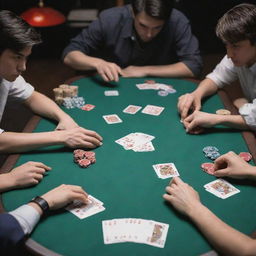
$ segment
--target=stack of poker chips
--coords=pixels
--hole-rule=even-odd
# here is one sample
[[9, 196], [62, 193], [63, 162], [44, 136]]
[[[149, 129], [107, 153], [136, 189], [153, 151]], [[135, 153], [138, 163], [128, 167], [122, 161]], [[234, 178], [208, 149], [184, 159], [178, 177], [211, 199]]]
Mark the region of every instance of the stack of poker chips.
[[76, 162], [80, 167], [85, 168], [86, 168], [92, 164], [96, 162], [96, 160], [95, 153], [91, 151], [87, 151], [79, 149], [75, 149], [73, 153], [74, 158], [74, 162]]
[[56, 103], [60, 105], [62, 105], [68, 109], [77, 107], [80, 108], [85, 104], [84, 98], [82, 97], [78, 97], [78, 86], [74, 86], [65, 84], [63, 84], [58, 87], [59, 88], [54, 88], [53, 90], [55, 98]]
[[213, 160], [217, 159], [220, 155], [218, 148], [217, 148], [213, 146], [208, 146], [203, 148], [203, 153], [204, 151], [205, 157], [211, 158], [209, 159]]

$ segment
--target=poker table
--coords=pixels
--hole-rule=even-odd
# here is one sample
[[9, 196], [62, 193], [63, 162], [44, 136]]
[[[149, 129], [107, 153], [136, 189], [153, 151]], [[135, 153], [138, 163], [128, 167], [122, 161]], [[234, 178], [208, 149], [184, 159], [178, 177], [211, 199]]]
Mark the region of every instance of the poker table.
[[[102, 256], [127, 255], [176, 255], [199, 255], [212, 249], [210, 245], [199, 231], [187, 218], [180, 214], [164, 201], [162, 196], [170, 179], [159, 179], [153, 169], [152, 165], [160, 163], [174, 163], [180, 174], [181, 178], [192, 186], [199, 192], [202, 202], [225, 222], [244, 233], [249, 234], [255, 229], [256, 197], [256, 188], [252, 182], [226, 179], [242, 192], [224, 200], [219, 198], [204, 190], [204, 185], [216, 179], [201, 170], [200, 165], [211, 160], [205, 158], [202, 149], [206, 146], [216, 146], [222, 154], [232, 150], [237, 153], [250, 150], [255, 160], [255, 144], [254, 136], [249, 132], [242, 133], [237, 130], [226, 128], [222, 126], [206, 130], [202, 135], [191, 135], [186, 133], [180, 120], [176, 107], [178, 97], [195, 89], [197, 84], [194, 80], [155, 78], [156, 82], [172, 85], [177, 92], [164, 97], [159, 96], [155, 90], [139, 90], [135, 84], [144, 82], [145, 78], [121, 78], [118, 83], [106, 84], [97, 76], [91, 77], [79, 77], [69, 80], [70, 83], [79, 87], [79, 96], [85, 97], [85, 102], [96, 106], [92, 111], [85, 111], [77, 108], [71, 109], [62, 108], [81, 126], [96, 131], [104, 138], [102, 146], [93, 150], [96, 154], [97, 162], [87, 168], [80, 168], [73, 160], [73, 150], [60, 146], [50, 146], [19, 155], [11, 155], [0, 171], [5, 172], [9, 171], [11, 167], [20, 165], [28, 161], [40, 161], [52, 167], [52, 169], [37, 186], [7, 192], [2, 195], [2, 202], [1, 211], [10, 211], [27, 202], [36, 195], [40, 195], [61, 184], [72, 184], [82, 186], [87, 192], [103, 202], [106, 210], [90, 217], [81, 220], [66, 210], [59, 210], [42, 219], [26, 242], [27, 249], [37, 255], [65, 255], [69, 256], [92, 255]], [[140, 243], [129, 243], [103, 244], [102, 221], [116, 218], [138, 218], [157, 221], [169, 224], [169, 229], [164, 249]], [[153, 143], [156, 151], [148, 152], [135, 152], [131, 150], [126, 150], [114, 141], [132, 132], [140, 132], [155, 136]], [[212, 96], [204, 101], [203, 111], [214, 113], [218, 109], [226, 107], [234, 113], [235, 109], [231, 105], [225, 92], [221, 91], [219, 95]], [[148, 104], [165, 107], [164, 111], [158, 116], [145, 114], [140, 111], [134, 115], [124, 113], [123, 110], [130, 104], [144, 107]], [[41, 132], [55, 130], [56, 124], [48, 120], [34, 117], [27, 127], [25, 131]], [[124, 122], [115, 124], [107, 124], [101, 116], [116, 113]], [[104, 90], [118, 90], [120, 96], [104, 96]]]

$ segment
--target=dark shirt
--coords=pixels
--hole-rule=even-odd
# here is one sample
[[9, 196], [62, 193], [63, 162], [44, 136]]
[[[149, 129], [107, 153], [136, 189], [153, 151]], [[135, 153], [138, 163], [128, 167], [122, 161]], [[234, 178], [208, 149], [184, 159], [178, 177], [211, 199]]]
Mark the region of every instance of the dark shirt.
[[16, 219], [11, 215], [7, 213], [3, 213], [1, 214], [0, 215], [0, 255], [18, 255], [17, 253], [19, 249], [19, 247], [25, 236], [23, 231], [20, 225]]
[[102, 12], [97, 20], [92, 22], [89, 26], [81, 31], [81, 33], [71, 40], [70, 44], [64, 49], [63, 58], [71, 51], [80, 51], [89, 56], [100, 58], [110, 62], [114, 62], [122, 68], [132, 65], [142, 66], [151, 65], [165, 65], [182, 62], [197, 76], [201, 72], [202, 62], [199, 49], [198, 42], [194, 35], [192, 34], [190, 24], [188, 20], [182, 13], [175, 9], [172, 10], [170, 17], [156, 37], [141, 47], [135, 35], [134, 31], [132, 10], [130, 4], [122, 7], [115, 7]]

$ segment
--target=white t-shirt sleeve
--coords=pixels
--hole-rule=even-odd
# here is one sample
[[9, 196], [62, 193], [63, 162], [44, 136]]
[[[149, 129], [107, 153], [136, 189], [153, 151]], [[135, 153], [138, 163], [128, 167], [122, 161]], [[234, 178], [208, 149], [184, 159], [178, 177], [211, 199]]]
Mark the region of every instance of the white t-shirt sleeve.
[[246, 123], [250, 128], [251, 130], [256, 131], [256, 99], [254, 99], [252, 103], [247, 103], [242, 106], [239, 110], [240, 115], [243, 117]]
[[31, 96], [34, 90], [34, 87], [25, 81], [23, 77], [21, 76], [19, 76], [13, 83], [12, 81], [12, 85], [9, 91], [8, 97], [11, 99], [20, 100], [22, 101], [25, 100]]
[[31, 206], [27, 205], [23, 205], [13, 211], [9, 212], [19, 223], [23, 230], [26, 235], [31, 233], [33, 229], [36, 225], [40, 219], [40, 214]]
[[210, 74], [209, 74], [205, 77], [208, 78], [215, 82], [216, 85], [220, 88], [224, 87], [227, 84], [229, 84], [235, 81], [238, 77], [236, 71], [236, 69], [232, 61], [225, 56], [221, 61]]

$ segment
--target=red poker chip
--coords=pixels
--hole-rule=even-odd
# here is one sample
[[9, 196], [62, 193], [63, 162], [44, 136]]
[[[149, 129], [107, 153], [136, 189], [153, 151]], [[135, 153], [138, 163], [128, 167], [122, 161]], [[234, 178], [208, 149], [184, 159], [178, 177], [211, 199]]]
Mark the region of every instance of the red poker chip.
[[86, 158], [95, 158], [95, 153], [92, 151], [85, 151], [84, 154]]
[[150, 84], [155, 84], [155, 80], [146, 80], [145, 83]]
[[239, 155], [241, 158], [248, 162], [252, 159], [252, 155], [248, 152], [240, 152]]
[[87, 167], [91, 164], [91, 161], [87, 159], [82, 159], [78, 161], [79, 166], [82, 167], [86, 168]]
[[85, 151], [81, 149], [77, 149], [73, 151], [73, 154], [78, 154], [82, 152], [83, 152]]
[[214, 164], [212, 163], [203, 163], [202, 165], [201, 163], [201, 168], [206, 172], [209, 174], [213, 175], [214, 173]]
[[91, 158], [87, 160], [90, 160], [91, 164], [95, 163], [96, 162], [96, 158]]

